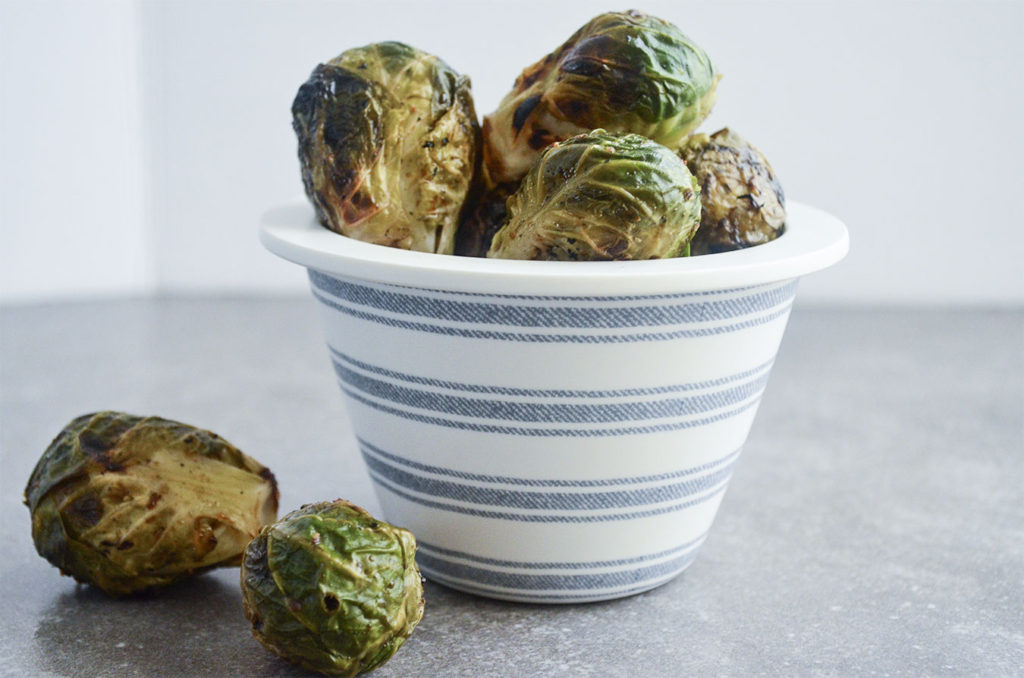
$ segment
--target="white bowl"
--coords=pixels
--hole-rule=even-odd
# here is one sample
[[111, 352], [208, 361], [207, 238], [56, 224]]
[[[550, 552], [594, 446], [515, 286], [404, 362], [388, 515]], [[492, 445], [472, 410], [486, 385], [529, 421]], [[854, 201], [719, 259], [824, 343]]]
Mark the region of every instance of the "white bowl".
[[417, 560], [425, 577], [454, 588], [494, 598], [528, 602], [565, 603], [612, 599], [651, 589], [675, 577], [692, 562], [709, 529], [751, 425], [786, 325], [799, 277], [835, 263], [848, 251], [847, 229], [837, 218], [805, 205], [789, 204], [786, 233], [773, 242], [746, 250], [689, 258], [632, 262], [547, 262], [475, 259], [398, 250], [345, 238], [318, 225], [308, 204], [296, 204], [268, 211], [262, 222], [261, 239], [271, 252], [308, 268], [313, 291], [320, 304], [330, 354], [365, 461], [387, 520], [411, 529], [419, 542]]

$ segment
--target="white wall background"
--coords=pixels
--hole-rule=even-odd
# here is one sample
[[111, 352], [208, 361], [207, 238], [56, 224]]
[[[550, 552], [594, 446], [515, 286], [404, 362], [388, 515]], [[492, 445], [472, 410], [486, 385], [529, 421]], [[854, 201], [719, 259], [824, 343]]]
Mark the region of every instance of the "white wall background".
[[[349, 47], [394, 38], [435, 53], [472, 78], [479, 114], [492, 110], [520, 70], [559, 44], [607, 4], [569, 0], [358, 2], [141, 1], [137, 0], [0, 1], [0, 290], [6, 303], [154, 293], [291, 293], [305, 290], [304, 272], [264, 252], [256, 238], [257, 218], [269, 205], [302, 197], [289, 110], [293, 94], [314, 66]], [[717, 106], [704, 129], [729, 125], [751, 140], [770, 158], [790, 198], [822, 207], [844, 218], [851, 231], [852, 250], [845, 262], [804, 282], [800, 297], [810, 303], [1014, 305], [1024, 302], [1024, 211], [1021, 207], [1024, 104], [1023, 2], [767, 2], [646, 0], [636, 6], [676, 23], [707, 50], [724, 74]]]

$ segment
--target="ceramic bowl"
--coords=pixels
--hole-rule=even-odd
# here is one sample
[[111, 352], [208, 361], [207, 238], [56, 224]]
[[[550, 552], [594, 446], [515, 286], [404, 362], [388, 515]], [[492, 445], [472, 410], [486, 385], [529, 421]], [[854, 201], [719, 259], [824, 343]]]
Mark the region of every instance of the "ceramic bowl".
[[772, 243], [740, 251], [682, 259], [618, 262], [544, 262], [477, 259], [404, 251], [355, 241], [318, 226], [308, 205], [296, 204], [268, 211], [262, 222], [261, 240], [273, 253], [305, 267], [321, 312], [332, 368], [343, 393], [361, 452], [387, 520], [411, 529], [419, 542], [417, 560], [425, 577], [457, 589], [494, 598], [526, 602], [567, 603], [612, 599], [651, 589], [675, 577], [692, 562], [707, 534], [749, 432], [786, 325], [800, 277], [838, 262], [848, 250], [847, 230], [838, 219], [806, 205], [790, 204], [786, 232]]

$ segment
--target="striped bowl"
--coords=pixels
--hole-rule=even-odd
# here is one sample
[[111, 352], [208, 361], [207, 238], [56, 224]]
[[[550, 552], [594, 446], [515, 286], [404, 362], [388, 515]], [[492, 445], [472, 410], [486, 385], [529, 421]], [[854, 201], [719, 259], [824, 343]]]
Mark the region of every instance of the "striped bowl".
[[411, 529], [419, 541], [417, 562], [427, 578], [463, 591], [518, 602], [566, 603], [612, 599], [651, 589], [675, 577], [692, 562], [707, 534], [753, 420], [783, 333], [800, 276], [833, 264], [847, 252], [847, 230], [837, 219], [805, 205], [790, 205], [786, 234], [771, 243], [742, 251], [682, 259], [633, 262], [545, 262], [472, 259], [397, 250], [344, 238], [316, 225], [310, 207], [300, 204], [274, 209], [264, 217], [260, 236], [269, 250], [306, 268], [322, 314], [332, 367], [344, 395], [360, 449], [387, 520]]

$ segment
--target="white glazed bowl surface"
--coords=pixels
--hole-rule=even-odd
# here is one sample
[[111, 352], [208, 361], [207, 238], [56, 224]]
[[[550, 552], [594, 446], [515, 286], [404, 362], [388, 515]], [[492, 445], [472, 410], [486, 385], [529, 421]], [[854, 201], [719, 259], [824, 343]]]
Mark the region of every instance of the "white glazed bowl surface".
[[786, 232], [776, 241], [742, 251], [688, 258], [633, 262], [547, 262], [474, 259], [397, 250], [344, 238], [316, 224], [311, 207], [297, 203], [269, 211], [262, 222], [261, 239], [270, 251], [308, 268], [313, 291], [321, 309], [330, 356], [365, 461], [387, 520], [411, 529], [419, 542], [417, 560], [425, 576], [445, 585], [490, 597], [527, 602], [566, 603], [609, 599], [646, 591], [675, 577], [692, 562], [709, 529], [750, 428], [786, 324], [799, 276], [833, 265], [847, 253], [847, 231], [840, 221], [818, 209], [791, 203]]

